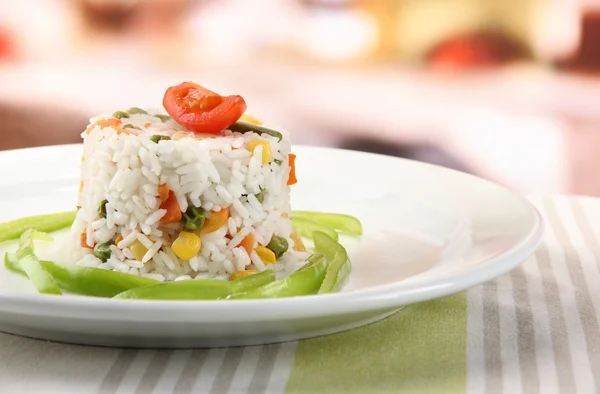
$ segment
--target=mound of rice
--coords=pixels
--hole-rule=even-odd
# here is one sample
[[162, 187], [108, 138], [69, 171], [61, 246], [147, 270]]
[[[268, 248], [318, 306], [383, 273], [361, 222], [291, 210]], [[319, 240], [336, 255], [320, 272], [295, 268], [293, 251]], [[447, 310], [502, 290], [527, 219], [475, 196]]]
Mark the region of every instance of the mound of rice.
[[[167, 281], [207, 277], [228, 279], [234, 273], [247, 270], [266, 270], [294, 272], [308, 256], [295, 241], [290, 216], [290, 189], [287, 183], [290, 170], [288, 156], [290, 149], [289, 135], [283, 131], [281, 141], [269, 135], [250, 132], [241, 134], [227, 130], [220, 135], [199, 135], [187, 131], [161, 111], [135, 109], [117, 119], [111, 113], [93, 118], [82, 136], [84, 141], [78, 211], [69, 239], [74, 248], [75, 258], [80, 265], [107, 269]], [[199, 252], [191, 258], [182, 259], [171, 246], [184, 230], [182, 222], [160, 224], [167, 211], [161, 208], [160, 185], [166, 185], [175, 196], [180, 209], [184, 214], [191, 206], [204, 209], [208, 221], [212, 215], [228, 209], [225, 223], [213, 232], [189, 231], [202, 239]], [[275, 235], [284, 238], [290, 247], [275, 262], [263, 260], [257, 250], [264, 249]], [[102, 243], [110, 247], [110, 257], [102, 259], [95, 256], [93, 247]], [[249, 248], [240, 245], [250, 233], [254, 244]], [[156, 135], [171, 138], [158, 141]]]

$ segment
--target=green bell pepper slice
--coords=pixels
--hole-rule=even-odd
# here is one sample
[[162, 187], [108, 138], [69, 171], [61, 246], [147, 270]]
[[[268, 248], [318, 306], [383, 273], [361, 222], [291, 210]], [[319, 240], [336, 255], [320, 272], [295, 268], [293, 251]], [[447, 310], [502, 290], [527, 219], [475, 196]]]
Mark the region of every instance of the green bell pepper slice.
[[335, 229], [326, 225], [310, 220], [293, 216], [292, 219], [293, 226], [297, 233], [301, 236], [306, 238], [313, 239], [313, 233], [316, 231], [320, 231], [326, 234], [336, 241], [338, 240], [339, 236]]
[[20, 237], [25, 231], [32, 228], [42, 232], [53, 232], [69, 226], [73, 223], [76, 215], [76, 211], [71, 211], [59, 213], [27, 217], [3, 223], [0, 223], [0, 242], [16, 239]]
[[335, 292], [339, 291], [343, 288], [347, 281], [351, 270], [351, 264], [346, 251], [344, 247], [326, 234], [322, 232], [314, 232], [314, 241], [316, 250], [324, 255], [329, 262], [326, 274], [318, 292], [319, 294]]
[[313, 260], [299, 270], [282, 279], [275, 281], [251, 291], [239, 294], [234, 294], [228, 299], [256, 299], [273, 298], [290, 297], [314, 294], [318, 291], [325, 277], [328, 264], [327, 260], [321, 255], [321, 258]]
[[309, 220], [335, 229], [339, 231], [357, 235], [362, 235], [363, 231], [361, 222], [355, 217], [350, 215], [334, 213], [326, 213], [306, 211], [292, 211], [292, 219], [300, 219]]
[[226, 280], [212, 279], [195, 279], [191, 280], [185, 280], [174, 282], [164, 283], [152, 286], [140, 287], [129, 290], [116, 295], [114, 299], [134, 299], [157, 300], [213, 300], [227, 298], [231, 293], [232, 288], [230, 282]]
[[45, 234], [32, 229], [28, 229], [21, 236], [19, 240], [19, 245], [15, 255], [19, 265], [40, 294], [48, 294], [61, 295], [62, 293], [50, 274], [46, 271], [33, 251], [34, 244], [34, 240], [52, 240], [52, 238]]
[[266, 270], [264, 271], [230, 281], [231, 286], [232, 294], [243, 293], [253, 290], [275, 281], [275, 273], [271, 270]]
[[[109, 298], [128, 290], [139, 287], [156, 285], [162, 282], [153, 279], [141, 277], [129, 274], [89, 267], [84, 267], [73, 265], [63, 265], [48, 261], [40, 261], [41, 265], [51, 276], [60, 289], [69, 293], [83, 295]], [[5, 266], [10, 270], [16, 273], [26, 275], [17, 256], [13, 253], [5, 253]]]

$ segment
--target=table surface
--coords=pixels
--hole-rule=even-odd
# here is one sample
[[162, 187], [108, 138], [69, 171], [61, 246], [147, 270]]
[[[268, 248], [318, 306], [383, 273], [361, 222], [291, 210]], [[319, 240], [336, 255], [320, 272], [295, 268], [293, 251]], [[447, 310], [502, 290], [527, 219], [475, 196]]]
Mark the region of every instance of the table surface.
[[49, 393], [257, 393], [393, 393], [403, 392], [434, 393], [591, 393], [600, 391], [600, 199], [559, 196], [530, 198], [545, 219], [546, 230], [542, 243], [533, 256], [515, 270], [492, 281], [452, 296], [408, 306], [393, 316], [365, 327], [329, 336], [289, 343], [241, 348], [182, 350], [144, 350], [99, 348], [54, 343], [0, 334], [0, 392]]

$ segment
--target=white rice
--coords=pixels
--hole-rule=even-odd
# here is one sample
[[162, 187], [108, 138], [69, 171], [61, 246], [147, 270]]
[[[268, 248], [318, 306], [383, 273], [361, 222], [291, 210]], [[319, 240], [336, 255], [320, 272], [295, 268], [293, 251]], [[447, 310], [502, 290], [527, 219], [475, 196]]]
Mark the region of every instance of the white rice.
[[[136, 114], [124, 119], [119, 127], [101, 127], [95, 124], [98, 120], [111, 118], [110, 114], [90, 119], [89, 132], [82, 133], [84, 142], [81, 178], [83, 185], [79, 195], [79, 210], [71, 232], [72, 253], [77, 256], [79, 265], [113, 270], [160, 280], [180, 280], [209, 277], [226, 279], [235, 272], [251, 269], [295, 270], [305, 256], [292, 250], [289, 189], [286, 183], [290, 171], [287, 159], [290, 149], [289, 136], [284, 132], [282, 142], [274, 137], [251, 132], [242, 134], [227, 130], [221, 135], [208, 138], [204, 135], [196, 137], [171, 120], [163, 122], [154, 116], [157, 112], [146, 114]], [[158, 195], [158, 186], [165, 184], [174, 193], [182, 213], [190, 207], [201, 207], [208, 215], [229, 208], [229, 217], [222, 228], [200, 237], [202, 245], [198, 254], [187, 261], [177, 257], [170, 247], [183, 229], [181, 222], [165, 225], [160, 223], [167, 211], [160, 208], [161, 202]], [[276, 264], [266, 266], [255, 251], [249, 254], [239, 245], [248, 234], [252, 234], [257, 243], [266, 246], [273, 235], [285, 238], [291, 247]], [[273, 158], [284, 161], [281, 165], [274, 163], [262, 164], [262, 146], [258, 144], [252, 153], [246, 148], [253, 139], [269, 142]], [[111, 255], [104, 263], [89, 250], [97, 243], [112, 242], [118, 237], [122, 238], [119, 242], [110, 246]], [[138, 241], [146, 250], [142, 260], [137, 260], [131, 248]], [[172, 140], [151, 141], [150, 137], [157, 134], [169, 136]], [[104, 199], [108, 201], [105, 205], [106, 217], [99, 217], [98, 210]], [[82, 231], [88, 248], [79, 247]], [[255, 195], [264, 190], [264, 199], [261, 203]], [[120, 129], [123, 124], [130, 124], [125, 134]]]

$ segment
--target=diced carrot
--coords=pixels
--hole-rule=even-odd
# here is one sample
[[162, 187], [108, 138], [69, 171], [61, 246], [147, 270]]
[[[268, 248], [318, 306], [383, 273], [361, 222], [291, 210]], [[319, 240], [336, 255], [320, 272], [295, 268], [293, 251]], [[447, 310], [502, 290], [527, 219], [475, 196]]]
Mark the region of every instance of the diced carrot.
[[111, 119], [103, 119], [97, 122], [97, 123], [101, 128], [110, 127], [114, 127], [118, 126], [122, 124], [122, 121], [119, 119], [113, 118], [109, 118]]
[[116, 244], [120, 243], [123, 239], [123, 237], [124, 236], [120, 235], [115, 239], [115, 244]]
[[115, 128], [121, 124], [121, 120], [114, 118], [110, 118], [112, 119], [102, 119], [88, 126], [87, 130], [86, 128], [86, 133], [89, 134], [94, 127], [99, 126], [103, 129], [106, 127], [115, 127]]
[[251, 254], [254, 248], [255, 236], [251, 233], [250, 233], [241, 241], [240, 246], [244, 248], [248, 254], [249, 255]]
[[118, 127], [113, 127], [117, 132], [117, 134], [125, 134], [129, 135], [133, 134], [132, 132], [126, 129]]
[[174, 192], [173, 191], [169, 191], [167, 200], [163, 202], [160, 206], [161, 209], [166, 209], [166, 214], [160, 219], [160, 223], [164, 225], [166, 224], [179, 222], [182, 218], [182, 214]]
[[230, 214], [229, 208], [224, 208], [217, 212], [212, 211], [210, 216], [207, 217], [203, 226], [200, 231], [200, 235], [204, 235], [216, 231], [222, 227], [226, 224]]
[[86, 231], [83, 231], [80, 236], [80, 246], [84, 248], [87, 248], [91, 249], [91, 248], [87, 243], [87, 235]]
[[291, 153], [290, 152], [289, 157], [290, 172], [288, 180], [287, 185], [293, 185], [297, 183], [297, 180], [295, 170], [295, 163], [296, 155]]
[[168, 199], [169, 195], [169, 191], [170, 191], [167, 185], [168, 184], [163, 184], [158, 187], [158, 192], [159, 198], [161, 202], [164, 202]]
[[151, 126], [153, 124], [150, 122], [146, 122], [144, 125], [145, 128], [147, 128]]

